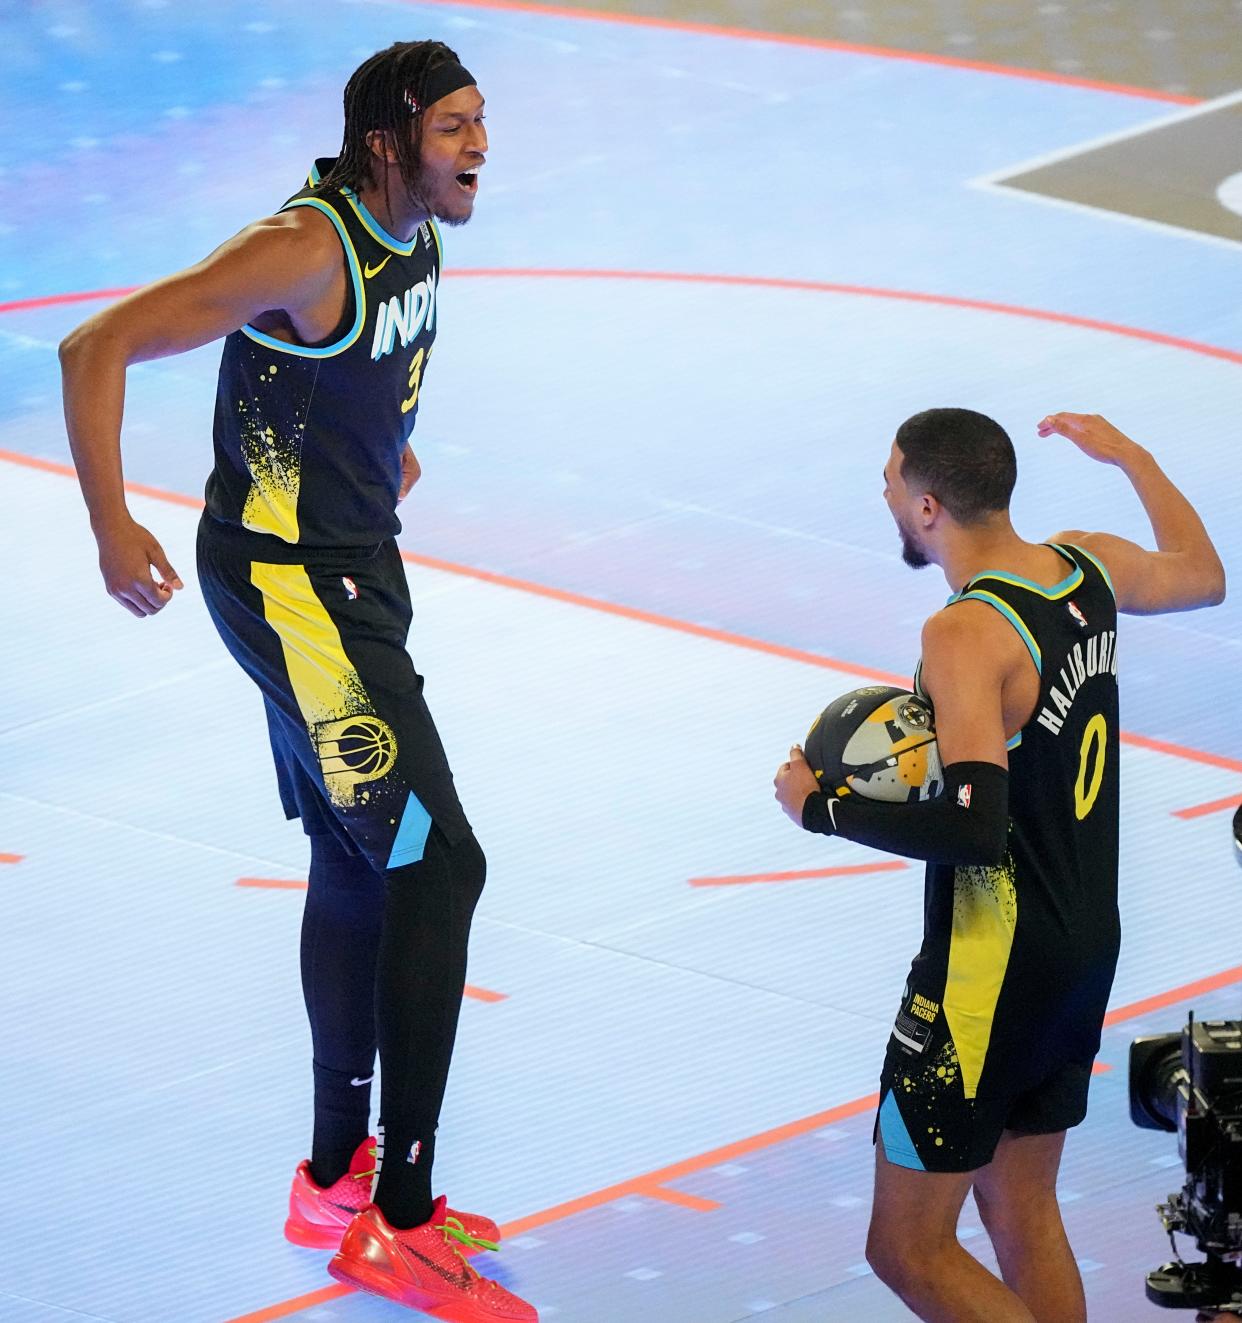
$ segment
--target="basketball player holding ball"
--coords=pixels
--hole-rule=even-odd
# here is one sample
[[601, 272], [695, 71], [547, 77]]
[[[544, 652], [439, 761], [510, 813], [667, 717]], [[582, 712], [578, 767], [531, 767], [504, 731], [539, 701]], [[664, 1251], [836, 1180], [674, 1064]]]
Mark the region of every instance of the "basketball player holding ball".
[[[536, 1310], [469, 1266], [465, 1255], [494, 1246], [498, 1228], [488, 1218], [452, 1211], [430, 1183], [436, 1134], [463, 993], [469, 929], [485, 876], [485, 858], [457, 797], [448, 763], [405, 643], [411, 619], [409, 590], [396, 544], [397, 507], [420, 474], [409, 440], [436, 329], [442, 224], [459, 225], [470, 219], [488, 146], [481, 93], [452, 50], [437, 41], [397, 43], [364, 61], [346, 84], [341, 154], [316, 163], [303, 187], [274, 214], [251, 225], [197, 265], [124, 298], [77, 329], [61, 346], [67, 426], [109, 593], [138, 618], [162, 611], [182, 584], [155, 538], [128, 515], [122, 478], [120, 428], [127, 367], [225, 337], [216, 399], [215, 457], [197, 542], [200, 582], [209, 612], [227, 648], [261, 690], [285, 815], [302, 819], [311, 854], [301, 948], [302, 981], [313, 1045], [314, 1125], [311, 1154], [295, 1173], [284, 1234], [300, 1246], [337, 1251], [328, 1270], [342, 1282], [457, 1323], [535, 1323]], [[370, 1093], [377, 1043], [383, 1073], [379, 1134], [369, 1136]]]
[[[1038, 434], [1064, 436], [1089, 458], [1121, 468], [1148, 514], [1158, 551], [1104, 533], [1062, 532], [1040, 545], [1019, 538], [1008, 517], [1017, 464], [1011, 440], [997, 422], [967, 409], [932, 409], [902, 424], [884, 468], [885, 494], [909, 566], [939, 565], [954, 595], [924, 626], [915, 690], [932, 703], [945, 790], [933, 800], [890, 805], [822, 788], [798, 746], [776, 774], [776, 796], [787, 814], [806, 829], [926, 861], [924, 941], [913, 965], [886, 1052], [876, 1128], [876, 1177], [866, 1257], [878, 1276], [928, 1323], [1086, 1323], [1082, 1282], [1061, 1221], [1055, 1186], [1066, 1131], [1085, 1117], [1088, 1083], [1117, 960], [1118, 763], [1116, 613], [1154, 614], [1218, 604], [1226, 593], [1223, 566], [1199, 517], [1150, 454], [1099, 416], [1059, 413], [1042, 420]], [[1000, 1263], [1001, 1281], [962, 1248], [955, 1235], [960, 1209], [971, 1188]]]

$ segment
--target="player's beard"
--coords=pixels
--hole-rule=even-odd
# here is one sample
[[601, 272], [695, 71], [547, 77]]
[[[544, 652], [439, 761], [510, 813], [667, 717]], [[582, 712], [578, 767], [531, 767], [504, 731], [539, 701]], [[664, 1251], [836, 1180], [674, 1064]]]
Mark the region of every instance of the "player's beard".
[[902, 547], [902, 560], [908, 566], [915, 569], [927, 567], [931, 562], [914, 537], [898, 521], [897, 525]]
[[[446, 212], [447, 202], [438, 201], [434, 193], [434, 181], [427, 170], [420, 165], [418, 172], [412, 184], [405, 183], [407, 193], [412, 202], [419, 210], [432, 217], [441, 225], [456, 227], [464, 225], [473, 217], [473, 204], [465, 216]], [[451, 178], [445, 188], [456, 188], [455, 178]]]

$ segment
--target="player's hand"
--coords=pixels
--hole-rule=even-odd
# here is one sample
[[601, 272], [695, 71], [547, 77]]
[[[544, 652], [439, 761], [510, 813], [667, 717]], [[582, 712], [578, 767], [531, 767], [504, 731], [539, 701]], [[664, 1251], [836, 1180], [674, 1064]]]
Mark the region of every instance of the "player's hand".
[[[108, 593], [135, 616], [143, 617], [155, 614], [171, 600], [174, 591], [184, 586], [159, 543], [150, 532], [127, 517], [124, 521], [97, 534], [100, 568]], [[152, 575], [152, 566], [158, 575], [158, 579]]]
[[796, 745], [791, 748], [788, 761], [781, 765], [774, 778], [775, 796], [784, 811], [797, 825], [801, 826], [803, 808], [808, 797], [821, 788], [800, 747]]
[[1142, 452], [1138, 445], [1101, 416], [1063, 412], [1049, 415], [1038, 424], [1037, 433], [1043, 438], [1055, 433], [1068, 439], [1085, 454], [1100, 462], [1122, 465]]
[[411, 489], [421, 476], [421, 467], [411, 447], [407, 442], [401, 460], [402, 476], [398, 494], [398, 503], [405, 499]]

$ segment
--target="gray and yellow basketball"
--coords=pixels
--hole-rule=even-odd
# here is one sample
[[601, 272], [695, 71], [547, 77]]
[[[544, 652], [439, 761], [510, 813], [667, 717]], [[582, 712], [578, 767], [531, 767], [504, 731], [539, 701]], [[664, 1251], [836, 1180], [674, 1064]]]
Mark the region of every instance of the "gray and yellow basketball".
[[828, 705], [813, 724], [804, 745], [804, 753], [821, 785], [832, 793], [856, 792], [865, 798], [891, 802], [912, 802], [934, 798], [943, 789], [943, 773], [935, 737], [932, 708], [926, 700], [906, 690], [887, 686], [867, 686], [848, 692]]

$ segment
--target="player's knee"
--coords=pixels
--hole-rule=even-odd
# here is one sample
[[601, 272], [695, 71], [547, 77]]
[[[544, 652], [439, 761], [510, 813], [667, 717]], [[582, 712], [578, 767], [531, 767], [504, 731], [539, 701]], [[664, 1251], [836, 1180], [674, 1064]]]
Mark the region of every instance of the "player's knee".
[[483, 889], [486, 879], [486, 856], [472, 830], [465, 837], [453, 844], [449, 852], [455, 885], [472, 898], [471, 904], [476, 902]]
[[1059, 1224], [1060, 1212], [1054, 1191], [1035, 1187], [997, 1196], [976, 1187], [975, 1198], [981, 1221], [994, 1245], [1007, 1245], [1016, 1246], [1030, 1243], [1049, 1228]]
[[901, 1228], [888, 1224], [877, 1224], [873, 1222], [868, 1233], [865, 1253], [866, 1261], [878, 1279], [899, 1295], [903, 1295], [919, 1281], [926, 1266], [926, 1255], [919, 1247], [916, 1238], [903, 1232]]

